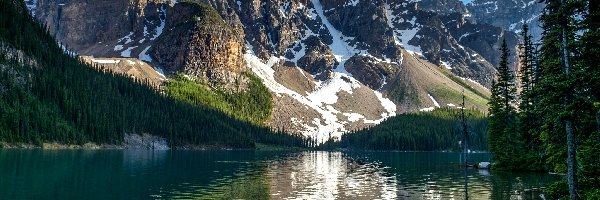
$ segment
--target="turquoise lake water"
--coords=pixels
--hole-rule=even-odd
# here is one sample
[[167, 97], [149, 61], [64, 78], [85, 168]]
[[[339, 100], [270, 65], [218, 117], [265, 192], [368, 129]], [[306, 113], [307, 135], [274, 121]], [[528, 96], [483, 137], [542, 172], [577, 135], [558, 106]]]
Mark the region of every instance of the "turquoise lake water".
[[[123, 150], [0, 150], [0, 199], [465, 199], [465, 186], [464, 171], [460, 167], [463, 154], [443, 152], [318, 152], [312, 151], [294, 152], [244, 151], [145, 151]], [[469, 169], [467, 173], [469, 199], [543, 199], [541, 188], [563, 177], [544, 173], [516, 173]], [[475, 153], [468, 156], [470, 161], [489, 161], [489, 154]]]

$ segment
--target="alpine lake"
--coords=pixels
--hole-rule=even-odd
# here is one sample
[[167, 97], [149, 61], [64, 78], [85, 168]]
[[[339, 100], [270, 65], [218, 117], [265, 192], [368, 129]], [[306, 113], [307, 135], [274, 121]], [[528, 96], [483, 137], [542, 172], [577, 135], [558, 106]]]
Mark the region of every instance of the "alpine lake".
[[[141, 150], [43, 150], [5, 149], [0, 151], [0, 199], [459, 199], [491, 199], [544, 199], [543, 188], [564, 177], [545, 173], [508, 172], [473, 169], [464, 170], [460, 165], [463, 161], [462, 153], [444, 152], [382, 152], [272, 151], [195, 151], [173, 150], [163, 151]], [[490, 160], [490, 155], [486, 153], [470, 153], [468, 158], [471, 163]]]

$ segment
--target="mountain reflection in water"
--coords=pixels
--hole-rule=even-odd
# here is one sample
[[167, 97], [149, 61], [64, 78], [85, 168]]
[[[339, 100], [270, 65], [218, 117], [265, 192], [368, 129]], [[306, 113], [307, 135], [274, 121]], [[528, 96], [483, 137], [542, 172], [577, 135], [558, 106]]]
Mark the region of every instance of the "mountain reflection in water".
[[[82, 150], [0, 150], [0, 199], [275, 199], [465, 199], [463, 171], [458, 164], [462, 161], [461, 153], [433, 152], [323, 152], [315, 151], [293, 152], [245, 151], [145, 151], [111, 150], [88, 151]], [[468, 189], [469, 199], [541, 199], [541, 188], [562, 177], [543, 173], [525, 173], [503, 172], [469, 169], [468, 174]], [[489, 154], [471, 154], [468, 158], [474, 162], [489, 160]]]

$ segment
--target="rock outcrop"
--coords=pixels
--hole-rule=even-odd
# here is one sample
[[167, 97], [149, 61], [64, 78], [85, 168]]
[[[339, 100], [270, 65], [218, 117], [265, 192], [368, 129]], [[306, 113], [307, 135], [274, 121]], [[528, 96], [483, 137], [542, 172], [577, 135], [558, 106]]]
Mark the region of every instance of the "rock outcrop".
[[169, 29], [156, 43], [150, 51], [150, 55], [170, 74], [178, 72], [182, 72], [186, 74], [206, 81], [216, 86], [234, 89], [240, 84], [243, 85], [247, 80], [241, 73], [247, 71], [243, 58], [246, 48], [243, 41], [242, 35], [242, 31], [235, 29], [223, 22], [216, 10], [207, 4], [199, 3], [178, 3], [166, 13], [169, 17], [166, 23]]

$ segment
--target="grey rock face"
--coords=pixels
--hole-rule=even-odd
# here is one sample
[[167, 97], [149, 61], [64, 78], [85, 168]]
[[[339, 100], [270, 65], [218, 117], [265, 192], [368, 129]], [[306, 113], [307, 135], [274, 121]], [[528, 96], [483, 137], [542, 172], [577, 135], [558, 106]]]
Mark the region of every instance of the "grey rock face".
[[379, 62], [374, 58], [366, 56], [358, 56], [354, 56], [344, 64], [347, 71], [353, 74], [356, 79], [371, 88], [380, 89], [385, 85], [388, 78], [392, 79], [394, 74], [398, 72], [397, 66], [392, 64], [383, 62]]
[[471, 12], [476, 23], [484, 23], [503, 28], [503, 29], [519, 33], [524, 23], [530, 26], [530, 31], [536, 40], [540, 40], [542, 31], [539, 19], [541, 12], [545, 6], [545, 4], [540, 3], [536, 0], [474, 0], [473, 2], [467, 5], [467, 9]]
[[321, 41], [317, 36], [311, 36], [306, 39], [304, 44], [306, 53], [303, 57], [298, 60], [298, 67], [303, 69], [312, 74], [320, 74], [324, 72], [332, 70], [333, 68], [337, 66], [338, 62], [336, 61], [330, 48]]
[[[465, 13], [458, 13], [460, 17], [453, 20], [448, 20], [453, 14], [443, 15], [445, 13], [454, 13], [449, 11], [439, 13], [435, 10], [440, 9], [433, 6], [437, 1], [424, 1], [420, 2], [404, 1], [398, 1], [389, 5], [392, 18], [390, 23], [396, 28], [398, 37], [405, 39], [404, 35], [414, 34], [414, 37], [408, 41], [402, 41], [410, 45], [418, 47], [425, 59], [432, 63], [447, 67], [458, 76], [465, 77], [475, 80], [488, 87], [491, 86], [491, 81], [495, 79], [495, 70], [492, 63], [488, 60], [484, 59], [475, 59], [478, 54], [474, 49], [460, 42], [460, 36], [452, 35], [452, 30], [459, 28], [458, 24], [451, 24], [447, 22], [456, 22], [463, 26], [467, 22], [464, 18]], [[461, 6], [450, 1], [438, 1], [440, 2], [454, 5], [450, 10], [463, 11]], [[498, 40], [498, 35], [485, 35], [487, 40]], [[422, 8], [422, 4], [427, 6]]]
[[[235, 76], [226, 71], [244, 72], [241, 61], [247, 45], [258, 57], [266, 61], [270, 56], [285, 57], [301, 68], [313, 74], [318, 74], [337, 68], [338, 63], [330, 46], [333, 42], [332, 34], [316, 11], [312, 1], [300, 0], [287, 1], [273, 0], [240, 1], [232, 0], [201, 0], [213, 6], [229, 28], [203, 28], [208, 34], [198, 33], [202, 28], [196, 28], [190, 20], [195, 12], [185, 9], [191, 5], [170, 5], [158, 0], [114, 1], [88, 3], [84, 1], [68, 0], [38, 0], [35, 12], [37, 17], [46, 23], [59, 40], [81, 54], [105, 57], [136, 57], [145, 53], [155, 58], [156, 64], [164, 67], [170, 73], [181, 71], [204, 79], [215, 84], [225, 84]], [[457, 0], [426, 0], [419, 2], [404, 0], [347, 1], [321, 0], [323, 13], [329, 23], [344, 36], [343, 40], [358, 51], [367, 53], [379, 59], [400, 60], [400, 50], [408, 45], [420, 48], [419, 54], [432, 63], [448, 66], [457, 75], [470, 78], [488, 86], [494, 77], [493, 66], [497, 61], [495, 50], [501, 35], [506, 35], [499, 29], [490, 26], [471, 24], [463, 19], [467, 9]], [[159, 39], [147, 36], [157, 36], [161, 25], [166, 34]], [[487, 32], [476, 34], [468, 34], [469, 30]], [[226, 52], [227, 56], [220, 54], [222, 49], [234, 49]], [[230, 40], [234, 46], [219, 43]], [[218, 70], [205, 70], [218, 65]], [[195, 45], [206, 41], [209, 45]], [[474, 55], [480, 55], [484, 59], [476, 59]], [[368, 85], [368, 81], [360, 81]], [[487, 41], [482, 43], [473, 41]]]
[[427, 11], [434, 12], [441, 15], [447, 15], [455, 13], [468, 13], [468, 11], [465, 5], [459, 0], [422, 0], [419, 5], [419, 9]]
[[515, 53], [515, 48], [518, 44], [518, 37], [515, 33], [487, 24], [474, 24], [465, 19], [461, 14], [455, 13], [445, 17], [444, 23], [449, 29], [451, 35], [456, 39], [458, 43], [473, 50], [474, 51], [486, 60], [490, 62], [493, 66], [497, 66], [499, 62], [500, 53], [498, 50], [500, 47], [503, 40], [506, 40], [508, 46], [513, 47], [513, 57], [512, 55], [513, 62], [516, 58]]
[[[156, 30], [160, 23], [161, 7], [164, 5], [162, 0], [108, 1], [110, 0], [98, 1], [58, 0], [38, 0], [36, 8], [34, 13], [37, 18], [46, 25], [52, 34], [62, 43], [81, 54], [107, 57], [118, 55], [113, 49], [119, 39], [129, 36], [128, 39], [122, 39], [122, 44], [127, 41], [136, 42], [144, 38], [148, 38], [155, 33], [149, 31]], [[135, 44], [139, 49], [143, 45]]]
[[348, 41], [353, 45], [355, 44], [359, 49], [368, 51], [371, 55], [384, 56], [393, 59], [399, 59], [400, 47], [394, 44], [394, 36], [391, 29], [388, 25], [384, 1], [379, 0], [371, 1], [360, 1], [355, 5], [351, 5], [346, 1], [324, 0], [323, 4], [326, 16], [331, 23], [346, 36], [354, 38]]

